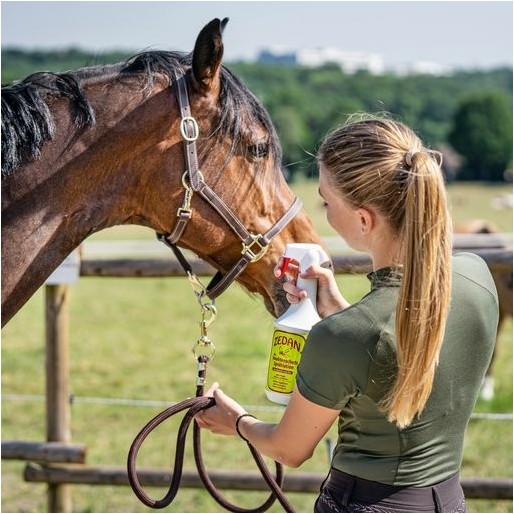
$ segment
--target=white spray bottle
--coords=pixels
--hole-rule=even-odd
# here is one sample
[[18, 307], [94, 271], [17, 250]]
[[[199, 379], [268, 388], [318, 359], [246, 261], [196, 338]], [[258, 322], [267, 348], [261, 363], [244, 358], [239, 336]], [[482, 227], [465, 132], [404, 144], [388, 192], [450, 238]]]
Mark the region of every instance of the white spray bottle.
[[[311, 327], [321, 319], [317, 312], [317, 280], [297, 277], [297, 286], [307, 292], [307, 297], [302, 299], [299, 303], [291, 305], [283, 315], [276, 319], [270, 354], [266, 388], [265, 392], [268, 399], [276, 403], [287, 405], [295, 384], [297, 368], [306, 339]], [[314, 264], [320, 265], [331, 260], [319, 245], [304, 243], [287, 243], [283, 257], [282, 275], [291, 260], [297, 261], [300, 274]]]

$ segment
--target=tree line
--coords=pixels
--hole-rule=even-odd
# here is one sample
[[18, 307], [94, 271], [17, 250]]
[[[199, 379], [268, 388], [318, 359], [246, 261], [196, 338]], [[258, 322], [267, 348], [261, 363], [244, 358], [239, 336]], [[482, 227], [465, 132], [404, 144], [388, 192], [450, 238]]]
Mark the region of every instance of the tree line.
[[[458, 71], [446, 76], [416, 75], [397, 76], [393, 74], [373, 75], [365, 71], [346, 75], [336, 64], [315, 68], [239, 62], [225, 64], [247, 84], [266, 106], [276, 127], [283, 147], [284, 165], [290, 180], [302, 176], [313, 177], [317, 172], [313, 155], [326, 133], [346, 121], [354, 113], [385, 113], [411, 126], [429, 147], [441, 150], [445, 158], [445, 172], [449, 180], [505, 181], [506, 171], [512, 168], [512, 67], [489, 70]], [[58, 51], [28, 51], [12, 48], [2, 49], [2, 84], [25, 77], [35, 71], [64, 71], [90, 65], [120, 62], [130, 56], [120, 52], [93, 54], [74, 48]]]

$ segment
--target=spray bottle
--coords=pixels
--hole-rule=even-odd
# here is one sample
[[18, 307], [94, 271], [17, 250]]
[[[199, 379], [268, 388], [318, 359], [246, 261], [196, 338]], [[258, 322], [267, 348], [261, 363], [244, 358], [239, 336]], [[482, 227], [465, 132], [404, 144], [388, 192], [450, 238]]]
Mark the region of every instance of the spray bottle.
[[[299, 303], [291, 305], [283, 315], [276, 319], [270, 354], [266, 388], [265, 392], [268, 399], [276, 403], [287, 405], [295, 384], [297, 368], [306, 339], [311, 327], [321, 319], [317, 312], [316, 304], [317, 296], [317, 279], [305, 279], [298, 277], [297, 286], [307, 292], [307, 297], [302, 299]], [[319, 245], [303, 243], [286, 244], [281, 271], [283, 276], [291, 260], [298, 262], [300, 274], [315, 264], [320, 265], [330, 261], [329, 257]]]

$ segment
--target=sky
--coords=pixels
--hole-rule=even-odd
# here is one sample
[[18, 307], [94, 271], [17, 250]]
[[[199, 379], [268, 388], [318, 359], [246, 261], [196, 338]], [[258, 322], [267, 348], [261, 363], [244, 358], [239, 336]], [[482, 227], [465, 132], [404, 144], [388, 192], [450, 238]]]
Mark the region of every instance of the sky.
[[178, 50], [187, 52], [193, 49], [197, 34], [210, 19], [230, 17], [224, 34], [225, 56], [226, 61], [255, 57], [263, 48], [282, 48], [291, 49], [331, 47], [380, 55], [386, 66], [391, 67], [422, 61], [437, 63], [443, 66], [463, 68], [488, 68], [505, 65], [512, 66], [513, 44], [513, 3], [508, 1], [293, 1], [67, 1], [1, 1], [1, 46], [14, 46], [30, 49], [52, 49], [75, 46], [96, 54], [115, 49], [137, 52], [146, 49]]

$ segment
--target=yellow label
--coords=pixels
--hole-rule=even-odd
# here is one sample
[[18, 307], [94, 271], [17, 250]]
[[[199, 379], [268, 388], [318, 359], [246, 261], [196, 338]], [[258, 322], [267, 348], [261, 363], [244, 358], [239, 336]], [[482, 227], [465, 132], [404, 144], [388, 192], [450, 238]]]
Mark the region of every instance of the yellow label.
[[295, 383], [298, 365], [305, 342], [305, 337], [299, 334], [287, 332], [277, 329], [274, 330], [268, 370], [267, 383], [267, 388], [272, 391], [287, 394], [292, 393]]

